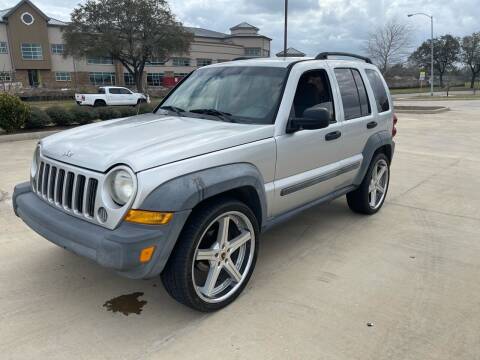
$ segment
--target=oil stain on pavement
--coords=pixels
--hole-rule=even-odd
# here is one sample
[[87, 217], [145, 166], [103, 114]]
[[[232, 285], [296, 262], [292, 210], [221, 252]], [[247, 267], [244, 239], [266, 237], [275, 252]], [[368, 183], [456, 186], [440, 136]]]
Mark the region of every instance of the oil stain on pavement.
[[127, 316], [130, 314], [134, 313], [138, 315], [140, 314], [142, 310], [144, 305], [148, 302], [144, 300], [137, 299], [145, 294], [142, 292], [136, 292], [134, 293], [119, 296], [107, 301], [103, 306], [107, 308], [107, 311], [111, 311], [115, 313], [120, 312]]

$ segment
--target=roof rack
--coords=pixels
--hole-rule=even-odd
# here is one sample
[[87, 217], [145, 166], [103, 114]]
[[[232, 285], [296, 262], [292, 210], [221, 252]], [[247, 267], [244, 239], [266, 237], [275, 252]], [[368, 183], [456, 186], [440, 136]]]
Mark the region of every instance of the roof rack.
[[341, 52], [322, 52], [317, 55], [315, 59], [318, 60], [327, 60], [329, 56], [341, 56], [350, 57], [362, 60], [366, 62], [367, 63], [372, 64], [372, 62], [370, 58], [355, 54], [351, 53]]
[[242, 60], [257, 59], [262, 57], [254, 56], [240, 56], [242, 57], [238, 57], [231, 60], [232, 61]]

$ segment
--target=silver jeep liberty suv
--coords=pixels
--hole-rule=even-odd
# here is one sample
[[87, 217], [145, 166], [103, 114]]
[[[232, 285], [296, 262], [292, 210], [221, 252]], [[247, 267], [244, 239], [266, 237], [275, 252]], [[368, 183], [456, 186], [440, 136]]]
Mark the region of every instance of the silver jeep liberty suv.
[[16, 186], [13, 198], [14, 211], [28, 226], [53, 243], [131, 278], [141, 279], [160, 276], [168, 292], [179, 302], [201, 311], [217, 310], [231, 303], [244, 289], [253, 271], [258, 253], [260, 233], [309, 207], [345, 195], [352, 210], [364, 214], [374, 214], [382, 207], [388, 190], [396, 121], [390, 95], [384, 79], [370, 60], [354, 54], [322, 53], [315, 58], [296, 58], [244, 59], [203, 67], [193, 72], [166, 96], [153, 113], [91, 124], [52, 135], [40, 141], [34, 153], [30, 181]]

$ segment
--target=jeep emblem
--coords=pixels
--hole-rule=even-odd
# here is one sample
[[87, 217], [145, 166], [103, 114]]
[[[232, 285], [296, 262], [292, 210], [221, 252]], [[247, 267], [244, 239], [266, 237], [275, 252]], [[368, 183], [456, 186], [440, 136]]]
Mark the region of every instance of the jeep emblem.
[[62, 156], [70, 158], [71, 157], [75, 154], [69, 150], [68, 151], [62, 154]]

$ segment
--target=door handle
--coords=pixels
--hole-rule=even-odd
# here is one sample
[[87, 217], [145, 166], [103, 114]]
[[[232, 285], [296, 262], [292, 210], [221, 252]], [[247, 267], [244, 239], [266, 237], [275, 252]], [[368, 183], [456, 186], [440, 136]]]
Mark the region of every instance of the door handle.
[[367, 128], [370, 129], [375, 128], [378, 124], [377, 122], [373, 121], [372, 121], [367, 124]]
[[331, 132], [325, 135], [325, 139], [326, 141], [330, 141], [339, 138], [341, 136], [341, 132], [339, 131], [333, 131], [335, 132]]

